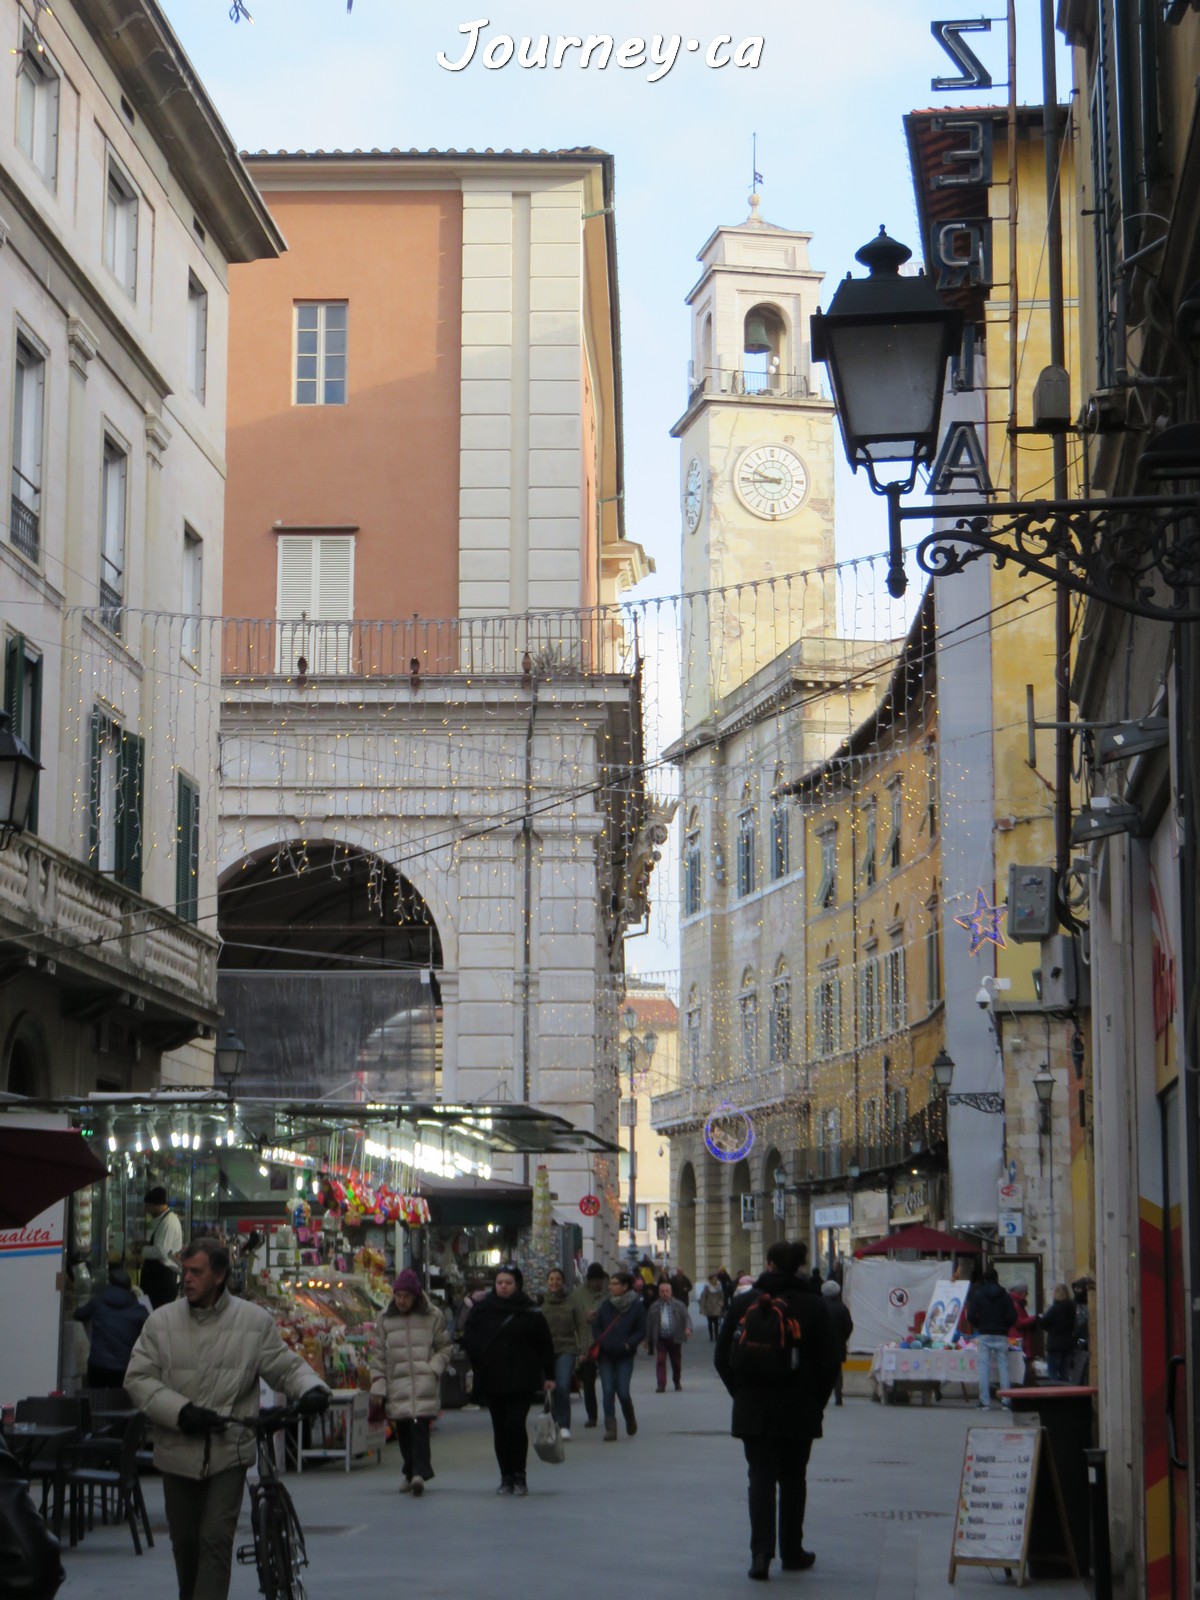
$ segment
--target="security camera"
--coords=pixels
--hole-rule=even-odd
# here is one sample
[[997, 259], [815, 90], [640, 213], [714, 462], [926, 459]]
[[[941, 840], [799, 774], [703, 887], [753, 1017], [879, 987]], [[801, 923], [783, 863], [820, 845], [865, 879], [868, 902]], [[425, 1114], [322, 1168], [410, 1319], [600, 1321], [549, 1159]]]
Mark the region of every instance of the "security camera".
[[991, 995], [989, 990], [986, 985], [981, 985], [975, 997], [976, 1003], [981, 1010], [988, 1010], [991, 1004]]

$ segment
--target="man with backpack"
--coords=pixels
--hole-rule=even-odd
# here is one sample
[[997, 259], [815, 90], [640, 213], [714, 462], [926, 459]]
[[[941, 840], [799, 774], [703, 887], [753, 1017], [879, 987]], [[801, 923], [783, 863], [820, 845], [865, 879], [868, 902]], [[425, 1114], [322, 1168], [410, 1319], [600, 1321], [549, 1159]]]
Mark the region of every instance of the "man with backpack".
[[816, 1556], [802, 1545], [807, 1492], [806, 1472], [813, 1441], [822, 1435], [822, 1415], [834, 1385], [838, 1367], [836, 1343], [827, 1307], [807, 1275], [799, 1276], [808, 1256], [804, 1244], [771, 1244], [767, 1254], [767, 1269], [752, 1287], [734, 1298], [722, 1324], [714, 1357], [715, 1368], [733, 1399], [732, 1435], [742, 1440], [748, 1467], [748, 1492], [751, 1538], [750, 1578], [766, 1581], [776, 1550], [776, 1526], [781, 1564], [785, 1572], [811, 1568]]

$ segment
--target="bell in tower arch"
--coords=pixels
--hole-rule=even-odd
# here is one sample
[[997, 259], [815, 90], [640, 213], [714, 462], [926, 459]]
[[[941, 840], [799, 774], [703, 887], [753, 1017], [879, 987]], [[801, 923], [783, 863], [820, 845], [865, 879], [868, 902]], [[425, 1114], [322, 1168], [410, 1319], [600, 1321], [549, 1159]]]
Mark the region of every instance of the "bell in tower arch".
[[749, 313], [745, 321], [744, 336], [744, 353], [758, 355], [771, 353], [773, 346], [765, 317], [759, 309]]

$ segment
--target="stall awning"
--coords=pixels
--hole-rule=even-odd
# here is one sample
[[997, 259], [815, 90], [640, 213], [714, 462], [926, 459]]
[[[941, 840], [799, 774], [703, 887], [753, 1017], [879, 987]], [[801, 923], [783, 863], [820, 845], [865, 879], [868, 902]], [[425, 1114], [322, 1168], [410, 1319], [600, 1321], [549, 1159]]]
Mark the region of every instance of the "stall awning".
[[532, 1187], [496, 1180], [457, 1179], [452, 1181], [423, 1180], [420, 1193], [429, 1201], [432, 1225], [436, 1226], [466, 1228], [484, 1226], [490, 1223], [500, 1227], [526, 1227], [532, 1224]]

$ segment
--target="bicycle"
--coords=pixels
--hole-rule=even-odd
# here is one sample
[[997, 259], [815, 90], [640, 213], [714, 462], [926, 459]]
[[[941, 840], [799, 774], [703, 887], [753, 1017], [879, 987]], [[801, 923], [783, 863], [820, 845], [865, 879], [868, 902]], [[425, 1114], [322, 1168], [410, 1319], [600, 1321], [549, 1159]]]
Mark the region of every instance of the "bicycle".
[[269, 1600], [306, 1600], [306, 1592], [297, 1569], [309, 1565], [303, 1532], [294, 1503], [278, 1471], [270, 1445], [273, 1435], [303, 1415], [295, 1404], [263, 1411], [254, 1417], [223, 1417], [224, 1422], [238, 1424], [255, 1432], [258, 1482], [250, 1485], [253, 1544], [239, 1547], [235, 1557], [240, 1564], [255, 1564], [262, 1594]]

